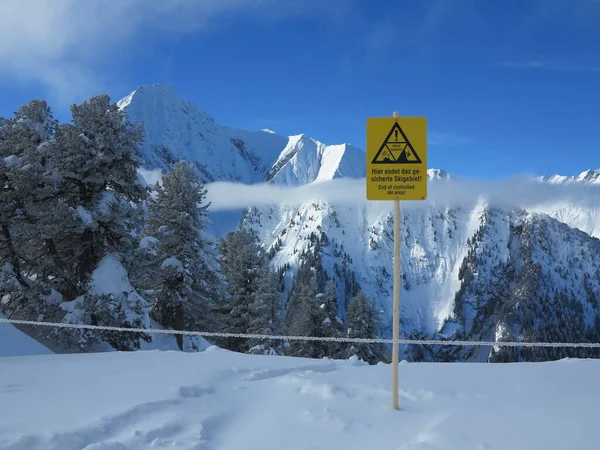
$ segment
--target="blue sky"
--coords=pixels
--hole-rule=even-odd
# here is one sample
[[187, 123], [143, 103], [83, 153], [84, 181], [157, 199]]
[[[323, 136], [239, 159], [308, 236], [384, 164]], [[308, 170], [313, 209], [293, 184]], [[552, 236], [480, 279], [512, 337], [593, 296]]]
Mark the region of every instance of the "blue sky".
[[521, 173], [575, 175], [588, 168], [600, 168], [600, 133], [598, 109], [600, 102], [600, 2], [592, 0], [485, 1], [471, 0], [325, 0], [218, 0], [188, 1], [128, 0], [102, 8], [99, 2], [62, 1], [55, 9], [39, 7], [45, 0], [8, 0], [0, 6], [0, 78], [0, 115], [7, 115], [32, 98], [47, 98], [59, 119], [68, 120], [68, 105], [100, 92], [108, 92], [116, 101], [143, 83], [167, 83], [226, 125], [249, 129], [270, 128], [281, 134], [305, 133], [327, 143], [350, 142], [364, 149], [366, 117], [388, 116], [396, 109], [403, 115], [425, 115], [429, 121], [429, 166], [443, 168], [460, 177], [498, 178]]

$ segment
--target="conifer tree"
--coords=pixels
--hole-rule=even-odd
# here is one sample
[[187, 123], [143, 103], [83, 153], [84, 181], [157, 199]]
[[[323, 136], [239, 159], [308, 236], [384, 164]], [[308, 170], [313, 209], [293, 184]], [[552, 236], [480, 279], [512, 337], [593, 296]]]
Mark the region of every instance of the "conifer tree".
[[[38, 229], [41, 233], [46, 256], [42, 273], [52, 276], [53, 286], [62, 296], [63, 301], [84, 300], [73, 305], [73, 312], [80, 322], [104, 325], [143, 327], [147, 320], [146, 300], [135, 291], [112, 292], [110, 286], [93, 278], [93, 274], [103, 264], [101, 274], [120, 273], [124, 283], [128, 283], [127, 272], [123, 266], [134, 250], [137, 237], [143, 227], [143, 215], [139, 214], [140, 203], [148, 196], [147, 188], [138, 175], [137, 169], [141, 162], [137, 155], [143, 139], [143, 128], [130, 122], [116, 104], [111, 103], [108, 95], [98, 95], [78, 105], [71, 105], [72, 123], [58, 125], [54, 140], [47, 148], [47, 170], [56, 182], [54, 194], [41, 203], [54, 209], [43, 211], [38, 215]], [[75, 345], [85, 350], [93, 342], [106, 340], [107, 335], [90, 331], [74, 330], [62, 333], [66, 345]], [[115, 334], [108, 339], [113, 347], [123, 350], [139, 348], [139, 337], [149, 341], [149, 336], [132, 334], [127, 337]]]
[[[113, 291], [110, 286], [94, 277], [95, 270], [100, 277], [118, 273], [124, 284], [130, 284], [125, 265], [130, 260], [144, 223], [144, 215], [140, 213], [141, 204], [148, 196], [148, 189], [136, 170], [142, 162], [138, 155], [143, 139], [143, 128], [129, 121], [116, 104], [111, 103], [109, 95], [98, 95], [78, 105], [71, 105], [72, 123], [58, 125], [53, 144], [49, 147], [48, 163], [57, 182], [57, 198], [55, 202], [60, 212], [46, 228], [44, 240], [51, 259], [52, 270], [61, 275], [58, 267], [62, 267], [63, 282], [57, 287], [65, 300], [84, 299], [73, 307], [81, 321], [101, 325], [143, 327], [147, 322], [147, 302], [133, 287], [121, 292]], [[127, 336], [92, 332], [74, 333], [72, 337], [64, 336], [82, 348], [96, 341], [109, 341], [113, 347], [123, 350], [139, 348], [139, 338], [149, 341], [149, 336], [133, 334]]]
[[[227, 299], [217, 307], [220, 323], [220, 329], [229, 333], [244, 333], [270, 335], [277, 334], [279, 330], [279, 302], [278, 281], [274, 272], [270, 269], [266, 255], [257, 242], [255, 237], [243, 228], [234, 232], [228, 233], [220, 246], [221, 257], [220, 262], [227, 285]], [[260, 353], [280, 353], [280, 345], [267, 339], [256, 339], [250, 340], [234, 338], [223, 339], [221, 345], [234, 351]]]
[[[253, 236], [244, 228], [227, 234], [220, 244], [220, 262], [227, 286], [227, 297], [216, 309], [219, 318], [220, 328], [223, 332], [232, 333], [248, 333], [251, 321], [250, 310], [254, 295], [257, 289], [260, 265], [258, 247]], [[233, 351], [244, 352], [250, 348], [247, 340], [239, 338], [225, 338], [219, 342], [224, 347]]]
[[[28, 104], [20, 107], [11, 119], [0, 119], [0, 184], [4, 187], [0, 192], [0, 265], [3, 273], [0, 294], [4, 299], [2, 306], [5, 312], [12, 313], [20, 306], [38, 307], [35, 303], [40, 294], [48, 294], [48, 283], [41, 263], [45, 257], [41, 249], [40, 233], [43, 229], [38, 216], [42, 210], [49, 211], [49, 204], [44, 200], [53, 195], [55, 184], [53, 178], [47, 174], [47, 148], [53, 136], [57, 123], [53, 118], [51, 110], [44, 101], [34, 100]], [[34, 278], [26, 274], [36, 274]]]
[[[343, 337], [344, 333], [344, 325], [338, 314], [338, 300], [336, 292], [335, 283], [333, 279], [328, 279], [324, 293], [319, 297], [322, 302], [319, 306], [322, 316], [322, 334], [326, 337]], [[332, 341], [324, 343], [325, 349], [325, 356], [332, 358], [337, 358], [343, 352], [344, 344]]]
[[138, 148], [143, 141], [143, 128], [130, 122], [116, 104], [111, 104], [109, 95], [98, 95], [83, 103], [71, 106], [72, 124], [60, 124], [56, 132], [55, 147], [52, 153], [52, 165], [60, 176], [61, 201], [71, 209], [72, 216], [63, 218], [61, 225], [68, 230], [61, 237], [65, 243], [57, 252], [63, 252], [74, 262], [77, 279], [83, 289], [90, 275], [102, 258], [109, 252], [123, 253], [133, 250], [134, 235], [139, 232], [142, 224], [136, 205], [147, 198], [147, 189], [140, 180], [137, 169], [142, 161], [138, 157]]
[[303, 296], [299, 293], [310, 284], [314, 282], [315, 297], [323, 288], [327, 278], [322, 268], [320, 255], [315, 247], [315, 251], [303, 251], [301, 259], [301, 263], [296, 273], [293, 285], [288, 295], [285, 319], [285, 327], [289, 329], [296, 320], [296, 316], [301, 310], [303, 306]]
[[[347, 318], [348, 322], [347, 337], [352, 338], [364, 338], [369, 339], [376, 338], [380, 325], [380, 319], [374, 301], [370, 301], [361, 288], [349, 303], [347, 311]], [[355, 355], [361, 359], [371, 364], [388, 360], [388, 350], [383, 344], [355, 343], [348, 348], [346, 356], [349, 357]]]
[[[28, 300], [24, 317], [42, 317], [52, 321], [61, 321], [67, 312], [57, 305], [62, 301], [80, 299], [71, 312], [83, 323], [140, 327], [145, 323], [144, 299], [134, 292], [122, 293], [105, 293], [102, 289], [91, 292], [90, 276], [104, 257], [112, 252], [115, 259], [110, 267], [119, 271], [120, 259], [131, 247], [134, 232], [140, 229], [142, 223], [135, 213], [137, 203], [145, 197], [146, 192], [138, 181], [136, 148], [141, 141], [141, 131], [127, 121], [115, 105], [109, 105], [108, 96], [99, 96], [84, 104], [72, 107], [73, 124], [58, 125], [45, 102], [36, 100], [20, 108], [13, 119], [3, 121], [0, 142], [2, 160], [1, 177], [4, 182], [2, 220], [4, 235], [10, 237], [5, 246], [11, 259], [14, 277], [13, 288], [18, 284]], [[99, 333], [77, 330], [62, 330], [59, 337], [67, 347], [75, 345], [85, 350], [90, 343], [104, 338]], [[126, 338], [115, 336], [109, 339], [112, 345], [122, 350], [138, 348], [140, 335], [131, 334]], [[10, 278], [3, 269], [3, 290]]]
[[[289, 312], [290, 316], [287, 319], [287, 334], [295, 336], [318, 337], [323, 337], [323, 322], [324, 316], [320, 307], [322, 303], [321, 299], [317, 292], [317, 283], [316, 276], [312, 275], [308, 281], [301, 284], [297, 284], [295, 289], [291, 292], [288, 302], [291, 308]], [[321, 358], [327, 355], [327, 347], [323, 341], [311, 341], [295, 340], [290, 343], [288, 354], [292, 356], [314, 358]]]
[[[328, 279], [320, 263], [320, 257], [317, 251], [309, 251], [297, 272], [293, 286], [289, 294], [285, 321], [287, 333], [295, 335], [319, 337], [342, 337], [344, 333], [343, 323], [340, 319], [338, 313], [338, 302], [334, 279]], [[305, 342], [295, 341], [290, 344], [289, 355], [317, 358], [329, 357], [334, 358], [343, 356], [343, 346], [336, 342], [309, 341]]]
[[[156, 184], [156, 200], [149, 203], [149, 220], [145, 234], [157, 239], [156, 247], [159, 278], [158, 285], [154, 292], [152, 314], [161, 325], [177, 330], [198, 330], [206, 328], [210, 320], [209, 315], [216, 288], [217, 279], [205, 258], [206, 243], [202, 237], [202, 231], [205, 227], [206, 214], [210, 204], [205, 201], [206, 190], [190, 165], [182, 161], [174, 166], [163, 178], [162, 185]], [[183, 350], [183, 339], [177, 334], [178, 346]]]
[[[261, 262], [257, 284], [257, 288], [251, 301], [250, 312], [250, 318], [248, 334], [276, 335], [281, 333], [281, 318], [280, 320], [281, 308], [280, 294], [278, 291], [278, 279], [277, 275], [270, 267], [268, 261], [263, 255]], [[275, 341], [267, 339], [252, 339], [248, 342], [249, 348], [248, 352], [263, 354], [283, 354], [281, 341]]]

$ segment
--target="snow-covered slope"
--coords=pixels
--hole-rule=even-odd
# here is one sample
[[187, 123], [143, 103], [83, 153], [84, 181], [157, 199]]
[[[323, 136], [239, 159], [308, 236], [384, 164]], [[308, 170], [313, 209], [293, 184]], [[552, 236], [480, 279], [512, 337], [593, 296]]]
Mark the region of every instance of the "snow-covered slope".
[[583, 231], [593, 237], [600, 238], [600, 204], [594, 206], [584, 205], [562, 201], [556, 202], [549, 202], [531, 207], [528, 211], [533, 212], [544, 213], [572, 227]]
[[[529, 209], [533, 212], [540, 212], [545, 213], [570, 226], [581, 230], [595, 237], [600, 238], [600, 204], [595, 206], [581, 205], [576, 202], [556, 201], [549, 201]], [[575, 184], [588, 186], [592, 189], [600, 189], [600, 169], [596, 170], [587, 170], [576, 176], [555, 175], [538, 177], [537, 181], [566, 186]]]
[[[302, 262], [302, 252], [314, 244], [314, 236], [321, 241], [322, 263], [329, 276], [337, 275], [341, 307], [349, 300], [351, 293], [351, 280], [355, 280], [370, 296], [378, 299], [386, 320], [391, 317], [392, 261], [393, 238], [392, 223], [393, 219], [389, 205], [374, 202], [366, 206], [352, 206], [330, 205], [322, 202], [304, 205], [298, 208], [282, 207], [254, 209], [246, 216], [245, 224], [257, 233], [266, 246], [278, 249], [273, 258], [273, 266], [281, 267], [288, 263], [291, 267], [288, 275], [289, 287], [296, 267]], [[452, 309], [452, 294], [459, 289], [458, 269], [462, 260], [466, 255], [465, 243], [477, 229], [481, 209], [472, 211], [452, 210], [438, 211], [432, 208], [422, 211], [403, 212], [401, 227], [404, 238], [401, 243], [403, 277], [406, 281], [402, 299], [403, 316], [406, 322], [404, 330], [422, 330], [428, 333], [437, 331]]]
[[[16, 356], [39, 355], [52, 354], [53, 352], [37, 341], [20, 331], [11, 324], [4, 323], [0, 323], [0, 357]], [[5, 317], [0, 313], [0, 319], [5, 319]]]
[[[545, 339], [594, 341], [600, 339], [592, 330], [600, 324], [600, 241], [544, 215], [494, 209], [483, 202], [470, 209], [425, 207], [402, 212], [401, 226], [402, 234], [401, 248], [402, 274], [401, 310], [402, 332], [404, 336], [423, 337], [501, 339], [507, 337], [493, 330], [515, 326], [512, 338]], [[295, 208], [288, 207], [254, 208], [246, 215], [245, 222], [272, 251], [274, 267], [291, 266], [287, 273], [288, 289], [305, 252], [316, 248], [327, 276], [336, 278], [341, 310], [349, 300], [356, 282], [372, 297], [377, 299], [388, 324], [391, 317], [393, 258], [393, 220], [389, 205], [376, 204], [357, 207], [314, 203]], [[542, 309], [546, 296], [564, 288], [568, 297], [575, 296], [581, 305], [555, 303], [569, 322], [546, 322], [557, 333], [552, 335], [524, 325], [521, 317], [511, 317], [513, 305], [522, 293], [522, 283], [535, 283], [536, 288], [520, 299], [520, 308]], [[489, 348], [488, 353], [461, 355], [442, 355], [442, 357], [488, 359]], [[488, 305], [484, 292], [493, 292], [498, 287], [500, 294]], [[465, 281], [465, 266], [474, 264], [478, 266], [472, 269], [473, 276]], [[471, 284], [480, 286], [469, 297], [464, 289]], [[581, 265], [579, 270], [565, 270], [574, 264]], [[538, 265], [544, 268], [538, 275]]]
[[8, 358], [0, 362], [0, 448], [10, 450], [142, 450], [158, 448], [240, 450], [268, 449], [363, 450], [429, 449], [594, 450], [598, 449], [597, 410], [600, 394], [600, 361], [566, 360], [551, 363], [515, 364], [400, 364], [400, 411], [391, 410], [390, 365], [365, 367], [356, 361], [335, 361], [244, 355], [212, 349], [203, 353], [147, 352]]
[[[482, 217], [478, 231], [468, 244], [468, 254], [460, 268], [461, 287], [454, 297], [453, 318], [448, 321], [440, 334], [448, 338], [463, 338], [498, 341], [503, 340], [521, 340], [543, 342], [561, 341], [576, 342], [600, 342], [600, 241], [553, 219], [546, 215], [514, 211], [508, 214], [491, 208]], [[463, 349], [452, 356], [459, 359], [472, 358], [499, 361], [557, 359], [566, 354], [564, 349], [538, 349], [534, 350], [512, 349], [495, 350], [490, 354], [477, 353], [472, 349]], [[570, 351], [570, 355], [590, 356], [598, 353]]]

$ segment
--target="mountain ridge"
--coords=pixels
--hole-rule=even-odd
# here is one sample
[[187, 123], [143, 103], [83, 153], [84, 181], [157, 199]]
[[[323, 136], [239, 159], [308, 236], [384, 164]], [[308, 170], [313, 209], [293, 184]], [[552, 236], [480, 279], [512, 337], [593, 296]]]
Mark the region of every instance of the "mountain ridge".
[[584, 183], [596, 184], [600, 184], [600, 169], [588, 169], [575, 176], [568, 176], [556, 174], [549, 176], [541, 176], [535, 178], [539, 181], [557, 184]]
[[[210, 156], [214, 156], [214, 146], [225, 144], [221, 153], [236, 153], [250, 163], [250, 167], [242, 167], [256, 173], [254, 177], [242, 176], [234, 172], [214, 173], [203, 168], [201, 172], [207, 182], [219, 180], [236, 180], [244, 182], [254, 182], [269, 181], [275, 166], [280, 165], [285, 154], [293, 150], [300, 151], [299, 143], [312, 143], [319, 148], [337, 148], [352, 149], [349, 153], [356, 153], [365, 157], [364, 150], [349, 143], [326, 144], [306, 134], [283, 136], [267, 128], [255, 131], [238, 129], [220, 124], [209, 114], [192, 102], [185, 100], [170, 84], [148, 84], [138, 86], [135, 90], [117, 102], [118, 107], [127, 112], [128, 116], [135, 121], [144, 123], [150, 131], [146, 131], [146, 144], [144, 150], [145, 166], [152, 169], [166, 170], [178, 157], [205, 167], [208, 162], [197, 156], [203, 151], [207, 151]], [[600, 169], [588, 169], [577, 175], [571, 176], [557, 174], [534, 177], [535, 180], [558, 184], [581, 182], [600, 185]], [[430, 168], [428, 174], [430, 179], [457, 179], [443, 169]], [[353, 168], [353, 177], [366, 169], [366, 161], [355, 158], [361, 168]], [[203, 134], [213, 135], [224, 134], [220, 142], [206, 142], [207, 138]], [[202, 134], [200, 141], [189, 135], [188, 129], [194, 129]], [[184, 142], [173, 138], [174, 132], [189, 136]], [[173, 130], [170, 126], [179, 119], [186, 125]], [[289, 155], [289, 161], [295, 155]], [[342, 171], [339, 176], [344, 176]]]

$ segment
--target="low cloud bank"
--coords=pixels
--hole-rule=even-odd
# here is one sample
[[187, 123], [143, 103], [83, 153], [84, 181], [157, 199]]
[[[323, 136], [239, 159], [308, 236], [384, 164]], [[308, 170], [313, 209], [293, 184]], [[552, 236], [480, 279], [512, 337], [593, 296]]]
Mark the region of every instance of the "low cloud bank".
[[[483, 201], [500, 208], [521, 208], [525, 209], [546, 204], [567, 203], [583, 207], [591, 207], [600, 205], [600, 186], [573, 183], [565, 185], [552, 184], [532, 181], [530, 177], [516, 177], [508, 179], [495, 181], [435, 180], [429, 181], [427, 201], [403, 201], [403, 208], [418, 208], [436, 206], [468, 207]], [[236, 209], [253, 206], [262, 206], [274, 204], [282, 204], [296, 206], [306, 203], [321, 201], [344, 205], [362, 205], [369, 203], [366, 199], [365, 178], [361, 179], [340, 179], [300, 186], [290, 187], [264, 183], [250, 185], [228, 182], [215, 182], [207, 185], [207, 199], [212, 203], [211, 207], [212, 211]]]

